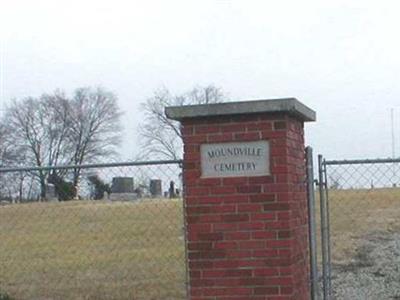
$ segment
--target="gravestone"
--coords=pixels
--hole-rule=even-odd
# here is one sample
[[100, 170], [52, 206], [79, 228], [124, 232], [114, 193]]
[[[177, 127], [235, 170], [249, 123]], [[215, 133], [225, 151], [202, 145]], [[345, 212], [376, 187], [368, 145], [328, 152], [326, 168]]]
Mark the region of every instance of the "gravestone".
[[175, 185], [174, 181], [170, 181], [169, 194], [169, 198], [174, 198], [176, 197], [175, 192]]
[[111, 193], [109, 197], [110, 201], [128, 201], [137, 200], [139, 197], [137, 193], [135, 192], [134, 187], [134, 181], [132, 177], [114, 177], [112, 180]]
[[115, 177], [112, 179], [112, 183], [111, 192], [114, 193], [133, 193], [134, 191], [134, 181], [132, 177]]
[[58, 201], [58, 197], [55, 189], [55, 185], [50, 183], [46, 185], [46, 199], [50, 202], [56, 202]]
[[150, 180], [150, 193], [152, 197], [160, 197], [162, 194], [162, 181], [158, 179], [154, 179]]

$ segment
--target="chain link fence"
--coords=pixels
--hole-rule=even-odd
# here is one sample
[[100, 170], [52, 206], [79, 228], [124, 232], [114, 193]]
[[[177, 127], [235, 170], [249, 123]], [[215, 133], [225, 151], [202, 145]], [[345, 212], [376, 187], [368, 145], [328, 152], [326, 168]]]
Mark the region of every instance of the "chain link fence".
[[375, 160], [354, 160], [332, 161], [323, 160], [320, 166], [320, 182], [323, 186], [319, 195], [323, 203], [325, 196], [328, 213], [327, 218], [327, 226], [325, 233], [328, 246], [320, 245], [325, 255], [325, 275], [331, 277], [324, 288], [329, 290], [324, 295], [323, 299], [400, 299], [400, 160], [392, 159], [379, 159]]
[[0, 169], [0, 299], [153, 299], [186, 299], [186, 287], [185, 244], [181, 173], [181, 161], [147, 162], [41, 168], [26, 168]]

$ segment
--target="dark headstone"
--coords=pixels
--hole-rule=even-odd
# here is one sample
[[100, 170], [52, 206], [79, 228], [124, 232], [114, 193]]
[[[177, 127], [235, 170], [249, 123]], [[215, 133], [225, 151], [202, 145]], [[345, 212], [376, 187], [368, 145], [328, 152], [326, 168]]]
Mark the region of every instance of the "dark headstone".
[[175, 192], [175, 185], [174, 181], [172, 181], [170, 182], [169, 193], [169, 198], [174, 198], [176, 197]]
[[158, 197], [162, 195], [162, 181], [158, 179], [154, 179], [150, 180], [150, 193], [152, 197]]
[[115, 177], [112, 179], [112, 183], [111, 192], [114, 193], [133, 193], [134, 191], [134, 182], [132, 177]]

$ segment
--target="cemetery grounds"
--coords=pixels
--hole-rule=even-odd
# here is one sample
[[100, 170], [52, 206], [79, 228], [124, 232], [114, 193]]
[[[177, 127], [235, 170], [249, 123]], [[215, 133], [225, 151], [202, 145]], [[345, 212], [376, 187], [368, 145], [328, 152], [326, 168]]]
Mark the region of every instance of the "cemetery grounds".
[[[169, 299], [185, 299], [185, 264], [182, 199], [153, 199], [139, 202], [77, 201], [46, 203], [11, 204], [0, 206], [0, 290], [12, 299]], [[388, 245], [400, 245], [400, 189], [396, 188], [356, 190], [330, 190], [331, 230], [333, 275], [333, 288], [336, 299], [364, 299], [365, 293], [372, 293], [368, 299], [375, 299], [372, 289], [362, 285], [381, 282], [387, 293], [382, 299], [399, 299], [398, 282], [389, 282], [399, 278], [400, 270], [395, 274], [384, 274], [391, 266], [399, 266], [399, 256], [388, 257]], [[386, 253], [382, 259], [379, 254]], [[365, 279], [360, 282], [360, 275]]]

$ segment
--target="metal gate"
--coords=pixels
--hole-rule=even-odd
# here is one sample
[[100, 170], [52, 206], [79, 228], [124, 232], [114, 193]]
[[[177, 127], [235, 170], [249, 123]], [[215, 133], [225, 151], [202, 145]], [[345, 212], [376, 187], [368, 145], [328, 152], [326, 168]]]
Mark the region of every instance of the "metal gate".
[[322, 299], [400, 299], [400, 159], [340, 160], [326, 160], [319, 154], [318, 159], [318, 195], [319, 215], [317, 223], [319, 227], [320, 237], [319, 247], [321, 255], [319, 262], [322, 270], [320, 279], [322, 286]]

